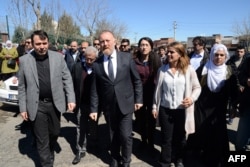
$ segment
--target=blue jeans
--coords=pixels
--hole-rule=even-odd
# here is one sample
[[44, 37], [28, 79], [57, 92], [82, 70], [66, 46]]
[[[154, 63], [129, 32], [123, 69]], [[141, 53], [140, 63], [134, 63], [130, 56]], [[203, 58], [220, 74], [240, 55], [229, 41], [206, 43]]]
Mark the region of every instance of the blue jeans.
[[246, 108], [241, 112], [240, 113], [240, 119], [239, 121], [237, 133], [235, 147], [237, 151], [240, 151], [245, 150], [245, 146], [247, 145], [248, 140], [250, 137], [250, 129], [249, 131], [250, 123], [250, 108], [248, 108], [250, 107]]

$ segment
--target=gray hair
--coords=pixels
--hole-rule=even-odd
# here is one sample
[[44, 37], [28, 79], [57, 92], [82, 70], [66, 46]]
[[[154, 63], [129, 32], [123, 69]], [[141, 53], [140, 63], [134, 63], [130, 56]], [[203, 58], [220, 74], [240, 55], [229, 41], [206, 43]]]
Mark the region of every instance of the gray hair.
[[229, 54], [228, 50], [226, 46], [222, 44], [214, 44], [214, 45], [211, 50], [210, 55], [211, 60], [212, 60], [214, 56], [217, 51], [222, 50], [225, 52], [226, 56], [226, 60], [228, 60], [230, 55]]
[[98, 50], [93, 46], [88, 46], [85, 51], [85, 54], [95, 53], [97, 59], [98, 55]]

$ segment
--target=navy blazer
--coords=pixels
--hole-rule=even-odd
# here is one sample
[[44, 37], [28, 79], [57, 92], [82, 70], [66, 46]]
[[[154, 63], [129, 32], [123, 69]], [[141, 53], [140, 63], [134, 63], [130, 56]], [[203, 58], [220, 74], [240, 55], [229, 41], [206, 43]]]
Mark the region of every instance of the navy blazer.
[[104, 69], [104, 55], [100, 56], [97, 60], [93, 65], [93, 74], [91, 90], [91, 112], [98, 112], [98, 105], [101, 101], [103, 112], [110, 112], [114, 110], [117, 103], [120, 110], [123, 114], [126, 114], [134, 112], [134, 103], [143, 103], [143, 96], [142, 85], [140, 77], [138, 73], [133, 59], [130, 53], [122, 52], [117, 52], [117, 71], [115, 80], [111, 81], [109, 77], [106, 73]]

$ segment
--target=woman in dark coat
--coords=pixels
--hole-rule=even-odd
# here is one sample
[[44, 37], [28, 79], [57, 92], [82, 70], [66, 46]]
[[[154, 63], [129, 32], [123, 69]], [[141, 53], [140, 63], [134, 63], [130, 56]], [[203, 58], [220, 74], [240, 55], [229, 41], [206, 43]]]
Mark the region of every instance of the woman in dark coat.
[[202, 67], [201, 74], [201, 78], [200, 82], [202, 89], [201, 94], [196, 102], [195, 107], [195, 116], [196, 132], [192, 136], [193, 145], [197, 149], [201, 151], [203, 159], [206, 165], [210, 167], [224, 166], [224, 159], [226, 155], [229, 150], [229, 143], [227, 134], [226, 119], [226, 115], [228, 98], [230, 95], [230, 84], [229, 80], [231, 76], [231, 68], [225, 64], [225, 63], [229, 56], [227, 49], [223, 44], [216, 44], [212, 49], [210, 55], [210, 60]]
[[149, 148], [154, 148], [154, 139], [155, 122], [156, 122], [151, 113], [152, 109], [152, 104], [155, 85], [155, 80], [158, 68], [161, 66], [161, 62], [160, 58], [157, 54], [153, 52], [153, 41], [148, 37], [144, 37], [139, 40], [138, 45], [139, 49], [135, 54], [135, 63], [143, 85], [143, 107], [139, 110], [135, 112], [136, 122], [136, 128], [138, 128], [139, 133], [141, 136], [143, 146], [149, 146]]

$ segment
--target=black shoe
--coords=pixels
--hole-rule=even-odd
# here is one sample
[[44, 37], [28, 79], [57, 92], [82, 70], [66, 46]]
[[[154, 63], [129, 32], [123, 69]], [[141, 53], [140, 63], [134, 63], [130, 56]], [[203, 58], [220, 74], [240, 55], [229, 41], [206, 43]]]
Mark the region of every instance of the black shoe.
[[51, 162], [53, 165], [55, 157], [54, 152], [55, 151], [52, 151], [50, 157]]
[[130, 163], [124, 163], [123, 162], [122, 167], [130, 167]]
[[27, 121], [23, 121], [23, 122], [15, 126], [15, 129], [18, 130], [24, 129], [23, 130], [28, 128], [29, 126], [29, 122]]
[[73, 161], [72, 160], [72, 164], [76, 164], [80, 162], [81, 161], [81, 157], [82, 158], [87, 154], [84, 152], [78, 152], [75, 157]]
[[114, 159], [113, 159], [110, 164], [110, 167], [118, 167], [118, 161]]
[[177, 162], [175, 165], [175, 167], [184, 167], [183, 163], [181, 162]]

